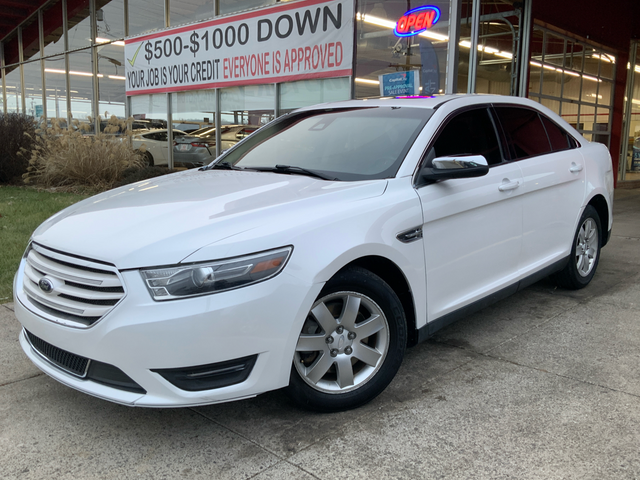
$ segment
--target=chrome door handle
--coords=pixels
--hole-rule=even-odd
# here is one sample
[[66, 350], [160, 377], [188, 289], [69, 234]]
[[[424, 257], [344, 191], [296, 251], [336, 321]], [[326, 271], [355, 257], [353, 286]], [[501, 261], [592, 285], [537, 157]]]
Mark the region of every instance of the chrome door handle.
[[504, 182], [499, 186], [499, 190], [503, 192], [506, 191], [513, 190], [519, 187], [521, 182], [517, 181], [510, 182], [506, 181], [508, 182]]
[[583, 165], [580, 164], [580, 165], [573, 163], [572, 164], [572, 165], [569, 170], [569, 171], [573, 173], [577, 173], [583, 170]]

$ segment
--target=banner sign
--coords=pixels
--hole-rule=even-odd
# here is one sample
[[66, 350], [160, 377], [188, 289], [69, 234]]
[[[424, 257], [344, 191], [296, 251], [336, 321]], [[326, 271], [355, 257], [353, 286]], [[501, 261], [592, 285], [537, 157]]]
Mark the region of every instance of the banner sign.
[[414, 95], [420, 94], [419, 85], [419, 70], [411, 70], [409, 71], [405, 71], [379, 75], [380, 87], [380, 92], [381, 96], [391, 96]]
[[131, 95], [280, 82], [352, 75], [354, 24], [354, 0], [303, 0], [178, 27], [125, 40], [126, 94]]

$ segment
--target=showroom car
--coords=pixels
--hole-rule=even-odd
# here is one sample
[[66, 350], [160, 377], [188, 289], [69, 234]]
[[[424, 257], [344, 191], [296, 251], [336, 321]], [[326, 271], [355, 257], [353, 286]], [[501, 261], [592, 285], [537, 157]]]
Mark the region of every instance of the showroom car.
[[[186, 136], [176, 138], [173, 149], [174, 161], [185, 166], [191, 167], [202, 166], [207, 164], [214, 160], [216, 153], [216, 136], [215, 127], [208, 127], [193, 132]], [[229, 149], [241, 140], [257, 130], [260, 126], [246, 125], [223, 125], [220, 132], [221, 150], [223, 152]]]
[[[150, 166], [159, 165], [168, 165], [168, 129], [155, 129], [153, 130], [134, 130], [133, 134], [131, 138], [133, 149], [140, 150], [144, 149], [143, 158], [146, 164]], [[182, 130], [172, 130], [174, 140], [187, 134]]]
[[110, 401], [133, 406], [158, 407], [191, 406], [238, 400], [283, 387], [298, 405], [323, 412], [358, 408], [385, 390], [399, 368], [406, 350], [454, 321], [551, 275], [562, 288], [581, 289], [592, 281], [612, 227], [613, 171], [607, 147], [585, 140], [575, 129], [544, 106], [523, 98], [474, 95], [447, 95], [439, 97], [356, 100], [306, 107], [276, 119], [232, 147], [208, 166], [138, 182], [85, 199], [48, 219], [34, 232], [14, 280], [15, 313], [22, 325], [20, 343], [27, 356], [44, 372], [70, 387]]

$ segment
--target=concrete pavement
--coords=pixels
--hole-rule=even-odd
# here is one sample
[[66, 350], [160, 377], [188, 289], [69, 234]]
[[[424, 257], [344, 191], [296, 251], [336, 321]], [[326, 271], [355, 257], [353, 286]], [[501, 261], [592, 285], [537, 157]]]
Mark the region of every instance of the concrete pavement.
[[589, 287], [579, 291], [566, 291], [545, 280], [440, 332], [435, 338], [409, 350], [398, 376], [381, 396], [364, 408], [339, 414], [315, 414], [295, 409], [281, 392], [272, 392], [247, 401], [205, 407], [164, 410], [138, 409], [112, 404], [69, 389], [45, 376], [29, 362], [17, 343], [19, 328], [10, 304], [0, 305], [0, 479], [126, 479], [130, 478], [283, 479], [415, 479], [448, 478], [632, 479], [640, 477], [640, 190], [617, 190], [613, 237], [603, 252], [597, 274]]

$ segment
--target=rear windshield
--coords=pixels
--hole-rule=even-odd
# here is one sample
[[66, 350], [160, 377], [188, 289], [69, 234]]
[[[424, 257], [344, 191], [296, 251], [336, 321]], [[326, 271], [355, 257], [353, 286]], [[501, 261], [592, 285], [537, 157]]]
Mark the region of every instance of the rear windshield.
[[259, 130], [224, 155], [220, 160], [241, 167], [274, 167], [278, 165], [288, 165], [313, 170], [345, 181], [394, 177], [410, 147], [432, 113], [430, 109], [404, 107], [368, 107], [366, 108], [338, 109], [304, 112], [289, 115]]

